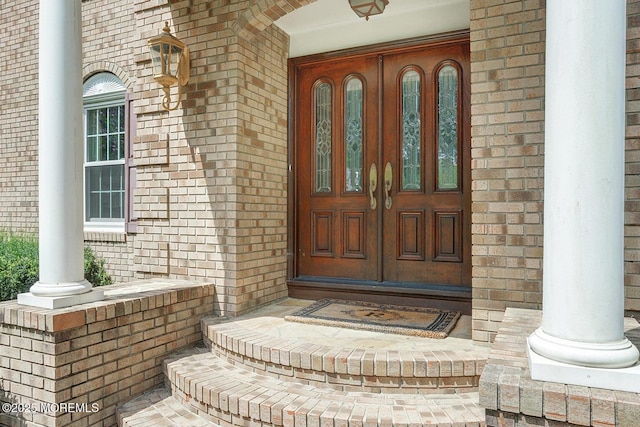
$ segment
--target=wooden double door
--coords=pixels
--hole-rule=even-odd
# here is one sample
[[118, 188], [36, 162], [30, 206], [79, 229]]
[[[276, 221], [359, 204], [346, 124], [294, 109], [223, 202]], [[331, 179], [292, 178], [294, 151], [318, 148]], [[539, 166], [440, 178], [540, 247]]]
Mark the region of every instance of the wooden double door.
[[424, 287], [470, 286], [471, 255], [470, 228], [470, 172], [469, 45], [467, 39], [385, 50], [299, 63], [294, 68], [295, 123], [294, 128], [295, 160], [295, 278], [308, 281], [362, 283], [372, 286], [388, 284]]

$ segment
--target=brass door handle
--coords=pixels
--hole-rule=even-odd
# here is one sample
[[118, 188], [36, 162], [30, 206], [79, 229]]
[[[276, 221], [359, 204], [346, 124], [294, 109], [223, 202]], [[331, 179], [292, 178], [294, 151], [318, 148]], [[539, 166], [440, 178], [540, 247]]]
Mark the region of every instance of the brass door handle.
[[372, 210], [375, 210], [377, 206], [377, 203], [374, 192], [376, 191], [377, 187], [377, 168], [375, 164], [376, 163], [372, 163], [370, 167], [369, 185], [370, 205]]
[[385, 208], [390, 209], [392, 205], [392, 200], [389, 194], [392, 187], [392, 177], [393, 175], [391, 163], [387, 162], [385, 169], [384, 179], [385, 199]]

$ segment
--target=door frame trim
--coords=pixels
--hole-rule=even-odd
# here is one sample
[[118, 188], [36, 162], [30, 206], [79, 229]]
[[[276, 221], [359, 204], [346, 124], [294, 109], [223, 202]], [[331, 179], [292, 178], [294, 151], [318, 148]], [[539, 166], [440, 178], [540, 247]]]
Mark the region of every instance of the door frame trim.
[[[376, 53], [395, 53], [419, 49], [428, 46], [436, 47], [442, 45], [470, 41], [470, 31], [467, 29], [437, 34], [370, 45], [304, 56], [288, 59], [289, 70], [303, 64], [312, 64], [318, 62], [325, 62], [331, 60], [339, 60], [345, 57], [356, 57], [360, 55], [370, 55]], [[289, 83], [293, 75], [289, 74]]]
[[[450, 32], [365, 46], [293, 58], [288, 59], [288, 140], [287, 225], [287, 269], [286, 278], [289, 296], [296, 298], [309, 298], [314, 299], [321, 296], [322, 290], [343, 293], [345, 298], [357, 299], [365, 301], [377, 295], [405, 296], [411, 301], [418, 302], [417, 298], [423, 299], [429, 295], [429, 299], [447, 301], [437, 297], [432, 291], [420, 292], [408, 291], [396, 286], [392, 287], [381, 285], [375, 287], [364, 284], [349, 284], [339, 280], [332, 283], [322, 280], [306, 280], [298, 278], [297, 271], [296, 255], [298, 251], [297, 220], [298, 165], [296, 161], [297, 155], [295, 140], [295, 112], [298, 108], [296, 96], [297, 72], [298, 67], [319, 62], [337, 61], [347, 57], [368, 56], [376, 53], [383, 54], [406, 52], [427, 47], [433, 47], [464, 42], [470, 43], [470, 30], [460, 30]], [[471, 309], [471, 288], [467, 287], [468, 292], [455, 293], [454, 299], [461, 303], [465, 313]], [[312, 291], [315, 286], [318, 292]]]

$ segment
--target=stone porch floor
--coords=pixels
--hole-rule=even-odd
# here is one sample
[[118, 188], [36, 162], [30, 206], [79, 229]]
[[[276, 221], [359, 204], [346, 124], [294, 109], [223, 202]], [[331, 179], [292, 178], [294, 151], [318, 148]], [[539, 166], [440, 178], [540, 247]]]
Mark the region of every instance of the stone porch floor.
[[430, 339], [394, 334], [374, 332], [327, 326], [321, 326], [285, 321], [284, 317], [315, 302], [313, 301], [288, 298], [257, 310], [246, 315], [233, 319], [233, 324], [264, 336], [291, 339], [316, 344], [324, 344], [339, 347], [354, 347], [368, 349], [383, 349], [403, 352], [408, 351], [484, 351], [488, 354], [488, 346], [481, 346], [471, 340], [471, 317], [463, 315], [458, 321], [448, 337], [444, 339]]

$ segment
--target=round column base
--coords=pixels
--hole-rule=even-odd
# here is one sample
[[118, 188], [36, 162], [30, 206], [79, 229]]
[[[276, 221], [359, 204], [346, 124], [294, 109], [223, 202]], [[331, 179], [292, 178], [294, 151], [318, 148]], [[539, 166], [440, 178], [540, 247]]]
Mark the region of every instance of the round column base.
[[57, 297], [77, 295], [89, 292], [92, 288], [91, 283], [84, 279], [80, 282], [60, 283], [51, 284], [47, 283], [36, 282], [29, 290], [32, 295], [40, 297]]
[[532, 351], [542, 356], [556, 361], [574, 365], [598, 368], [624, 368], [632, 366], [638, 362], [639, 350], [626, 338], [615, 342], [599, 343], [580, 342], [557, 338], [546, 333], [539, 327], [529, 338], [529, 345]]

